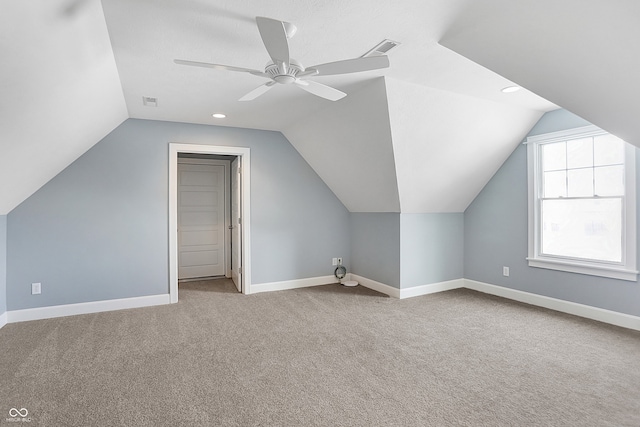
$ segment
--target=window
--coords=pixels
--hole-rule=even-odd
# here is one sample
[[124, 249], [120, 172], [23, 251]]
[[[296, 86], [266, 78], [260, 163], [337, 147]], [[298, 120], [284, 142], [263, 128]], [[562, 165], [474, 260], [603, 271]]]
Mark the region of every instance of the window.
[[526, 142], [528, 149], [529, 197], [529, 266], [545, 268], [633, 281], [637, 281], [636, 254], [635, 148], [616, 137], [594, 126], [529, 137]]

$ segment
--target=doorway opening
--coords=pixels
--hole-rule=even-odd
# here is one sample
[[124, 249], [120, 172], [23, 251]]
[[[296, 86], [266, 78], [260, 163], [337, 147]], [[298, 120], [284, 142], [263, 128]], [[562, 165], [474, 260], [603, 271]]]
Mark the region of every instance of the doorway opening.
[[[251, 294], [250, 229], [250, 149], [242, 147], [210, 146], [206, 145], [169, 143], [169, 287], [170, 299], [173, 304], [178, 301], [178, 278], [213, 276], [231, 277], [240, 293]], [[224, 207], [224, 214], [228, 218], [213, 228], [210, 220], [203, 217], [206, 210], [202, 205], [211, 205], [215, 192], [209, 188], [199, 188], [200, 192], [209, 194], [194, 194], [200, 180], [213, 176], [220, 167], [227, 168], [224, 176], [228, 177], [227, 188], [228, 209]], [[185, 205], [200, 207], [192, 209], [180, 205], [179, 195], [180, 185], [185, 184], [185, 197], [191, 201]], [[219, 249], [221, 254], [215, 262], [200, 262], [197, 258], [212, 258]], [[222, 237], [223, 247], [215, 247], [214, 242]], [[186, 212], [186, 221], [179, 222], [179, 217]], [[180, 244], [186, 240], [191, 244], [191, 248]], [[204, 164], [220, 165], [209, 169]]]

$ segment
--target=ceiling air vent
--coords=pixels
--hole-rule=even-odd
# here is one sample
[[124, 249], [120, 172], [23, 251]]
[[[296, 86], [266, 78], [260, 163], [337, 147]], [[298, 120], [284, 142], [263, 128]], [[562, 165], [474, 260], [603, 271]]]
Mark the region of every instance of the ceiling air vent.
[[380, 43], [363, 55], [363, 57], [374, 56], [378, 56], [387, 54], [390, 50], [401, 44], [398, 42], [387, 39], [385, 39]]
[[157, 98], [153, 97], [147, 97], [143, 96], [143, 102], [144, 106], [151, 107], [156, 107], [158, 106], [158, 102]]

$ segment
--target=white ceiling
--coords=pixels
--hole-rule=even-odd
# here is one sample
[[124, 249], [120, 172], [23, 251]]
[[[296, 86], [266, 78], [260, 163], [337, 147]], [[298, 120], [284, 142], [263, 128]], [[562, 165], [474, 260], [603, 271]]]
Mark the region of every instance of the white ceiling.
[[484, 0], [470, 3], [455, 16], [441, 43], [467, 57], [635, 145], [640, 147], [640, 54], [640, 1], [634, 0], [520, 0], [516, 1], [494, 0]]
[[[29, 0], [4, 0], [0, 5], [0, 52], [3, 56], [0, 143], [0, 214], [7, 213], [127, 117], [265, 129], [282, 131], [344, 203], [353, 211], [441, 212], [462, 211], [541, 114], [557, 107], [538, 94], [637, 144], [640, 139], [637, 102], [639, 61], [638, 57], [640, 2], [588, 0], [405, 0], [394, 2], [375, 0], [274, 0]], [[268, 59], [254, 20], [256, 15], [294, 22], [299, 32], [290, 40], [291, 56], [307, 66], [360, 56], [386, 37], [403, 44], [389, 53], [391, 68], [382, 71], [314, 78], [348, 93], [345, 99], [332, 103], [290, 86], [279, 85], [253, 102], [237, 102], [238, 98], [266, 81], [253, 75], [174, 65], [175, 58], [262, 69]], [[378, 201], [374, 191], [363, 188], [384, 177], [386, 196]], [[344, 171], [335, 157], [340, 151], [351, 168], [364, 171], [358, 179]], [[528, 89], [508, 95], [499, 90], [515, 81]], [[158, 107], [144, 107], [142, 97], [158, 97]], [[229, 117], [217, 122], [210, 114], [221, 110]], [[372, 129], [382, 130], [372, 138]]]
[[[463, 211], [542, 112], [556, 107], [527, 90], [507, 96], [499, 90], [512, 82], [437, 44], [440, 37], [466, 6], [467, 1], [437, 0], [406, 0], [399, 2], [362, 0], [340, 1], [255, 0], [241, 1], [150, 1], [102, 0], [130, 117], [281, 130], [351, 212], [432, 212]], [[239, 98], [266, 80], [249, 74], [175, 65], [173, 59], [209, 62], [262, 70], [269, 58], [255, 23], [255, 16], [265, 16], [294, 23], [299, 29], [290, 42], [291, 56], [307, 66], [360, 56], [385, 38], [403, 43], [390, 53], [390, 69], [349, 75], [314, 78], [350, 94], [344, 99], [334, 103], [310, 95], [295, 87], [278, 85], [253, 102], [237, 102]], [[417, 90], [395, 94], [393, 108], [385, 101], [401, 84], [372, 83], [380, 76], [416, 86]], [[157, 97], [158, 108], [144, 107], [142, 96]], [[224, 112], [228, 117], [222, 122], [211, 118], [213, 112]], [[451, 186], [471, 179], [474, 184], [461, 188]], [[420, 169], [411, 166], [417, 157], [424, 160]], [[438, 174], [447, 165], [447, 180]], [[407, 160], [399, 162], [399, 152]], [[398, 122], [394, 127], [390, 116]]]
[[391, 129], [401, 209], [405, 213], [463, 212], [541, 116], [542, 112], [418, 85], [395, 79], [387, 78], [387, 91]]
[[0, 4], [0, 53], [2, 57], [0, 72], [0, 215], [7, 213], [47, 182], [128, 117], [127, 111], [100, 3], [95, 1], [80, 3], [54, 0], [3, 0]]
[[[265, 16], [294, 23], [299, 30], [290, 41], [291, 56], [307, 66], [360, 56], [386, 37], [403, 44], [390, 53], [391, 66], [388, 70], [340, 76], [318, 77], [314, 79], [349, 93], [352, 84], [383, 75], [426, 86], [539, 110], [552, 109], [553, 105], [530, 93], [524, 92], [507, 97], [498, 90], [509, 84], [507, 80], [439, 45], [438, 40], [467, 2], [458, 0], [406, 0], [395, 2], [377, 0], [321, 1], [280, 0], [208, 0], [102, 0], [103, 7], [130, 117], [201, 123], [275, 130], [281, 130], [299, 119], [327, 106], [328, 101], [311, 96], [295, 87], [279, 85], [253, 102], [237, 102], [239, 98], [267, 80], [249, 74], [175, 65], [172, 59], [182, 59], [223, 64], [262, 70], [269, 59], [255, 23], [255, 16]], [[142, 96], [159, 98], [159, 108], [143, 107]], [[210, 117], [215, 111], [224, 111], [228, 118], [221, 124]]]
[[323, 109], [298, 120], [283, 130], [283, 133], [348, 209], [352, 212], [400, 212], [401, 208], [398, 193], [398, 188], [385, 85], [383, 78], [377, 78], [356, 90], [350, 91], [348, 96], [338, 103], [328, 105]]

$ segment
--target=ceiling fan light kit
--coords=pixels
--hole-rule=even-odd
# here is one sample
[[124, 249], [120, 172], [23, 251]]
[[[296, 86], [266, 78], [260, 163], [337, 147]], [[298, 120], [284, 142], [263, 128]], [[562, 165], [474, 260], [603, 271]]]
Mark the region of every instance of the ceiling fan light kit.
[[326, 85], [307, 79], [307, 77], [346, 74], [381, 69], [389, 67], [389, 61], [387, 55], [369, 56], [316, 65], [305, 69], [302, 64], [294, 59], [290, 58], [288, 40], [296, 34], [297, 28], [293, 24], [264, 17], [256, 17], [256, 22], [264, 45], [271, 59], [267, 64], [264, 71], [232, 66], [185, 60], [175, 59], [176, 64], [247, 73], [271, 80], [254, 89], [238, 100], [243, 101], [250, 101], [265, 93], [277, 84], [294, 84], [298, 87], [312, 94], [331, 101], [336, 101], [346, 96], [345, 93]]

